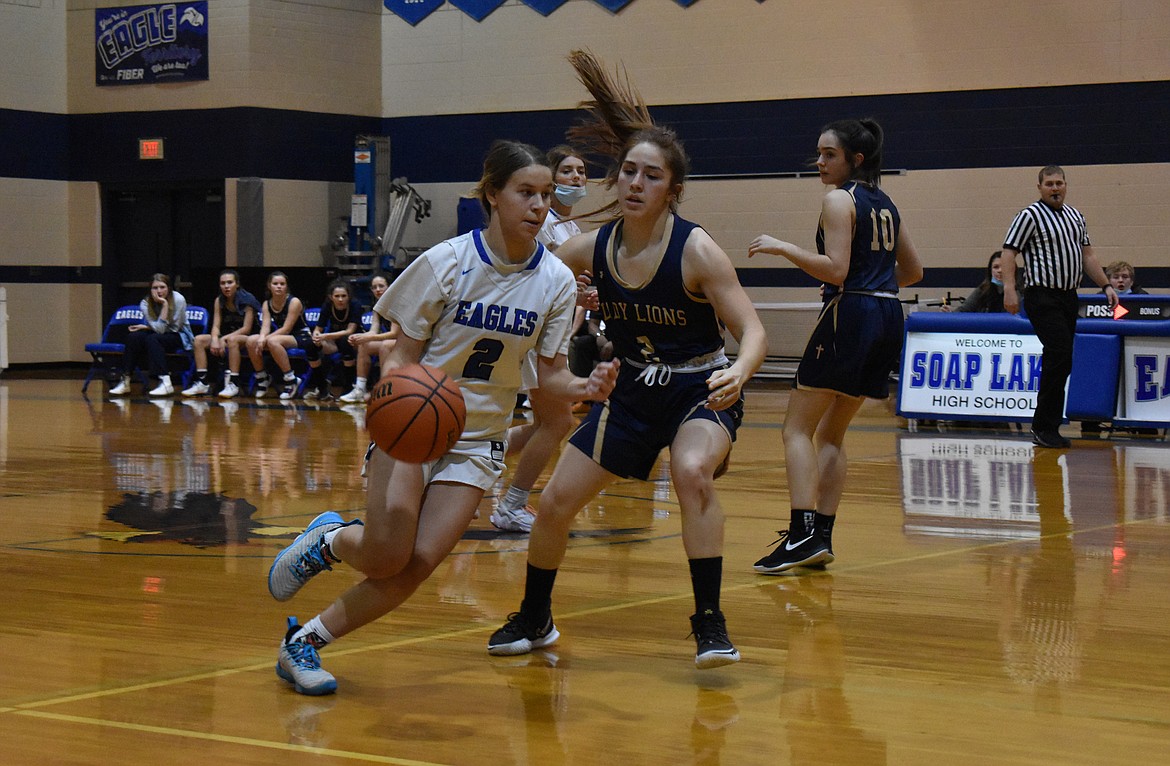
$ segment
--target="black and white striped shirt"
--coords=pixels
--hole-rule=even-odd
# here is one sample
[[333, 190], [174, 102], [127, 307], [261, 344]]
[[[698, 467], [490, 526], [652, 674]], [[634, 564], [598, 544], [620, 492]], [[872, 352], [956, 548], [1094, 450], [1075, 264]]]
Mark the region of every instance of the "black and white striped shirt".
[[1026, 283], [1031, 286], [1039, 286], [1062, 290], [1075, 290], [1080, 286], [1083, 270], [1083, 247], [1090, 246], [1085, 219], [1079, 211], [1067, 204], [1057, 211], [1042, 201], [1036, 201], [1018, 213], [1007, 233], [1003, 247], [1018, 251], [1023, 255]]

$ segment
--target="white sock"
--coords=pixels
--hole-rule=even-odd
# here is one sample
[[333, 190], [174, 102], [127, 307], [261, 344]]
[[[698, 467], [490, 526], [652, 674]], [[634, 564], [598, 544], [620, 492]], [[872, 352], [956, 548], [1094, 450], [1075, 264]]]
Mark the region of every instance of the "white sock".
[[364, 391], [366, 390], [367, 378], [358, 376], [355, 380], [354, 388]]
[[500, 504], [503, 508], [511, 510], [518, 510], [523, 508], [527, 505], [531, 490], [523, 490], [511, 485], [507, 491], [503, 499]]
[[332, 542], [336, 535], [345, 527], [339, 527], [328, 532], [323, 535], [323, 540], [329, 558], [336, 562], [342, 561], [334, 554], [332, 547]]
[[291, 383], [296, 380], [296, 376], [294, 372], [290, 370], [283, 375], [283, 381], [286, 383]]
[[305, 640], [317, 648], [321, 647], [336, 640], [334, 636], [326, 629], [318, 615], [305, 624], [291, 639], [292, 643], [301, 640]]

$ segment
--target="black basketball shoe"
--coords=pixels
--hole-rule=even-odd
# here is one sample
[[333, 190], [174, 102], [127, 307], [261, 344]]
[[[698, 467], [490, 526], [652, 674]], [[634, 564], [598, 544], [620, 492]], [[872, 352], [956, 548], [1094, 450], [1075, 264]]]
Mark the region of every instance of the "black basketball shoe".
[[724, 616], [720, 611], [707, 610], [702, 613], [690, 616], [692, 632], [696, 642], [695, 666], [700, 669], [707, 669], [738, 662], [740, 658], [739, 653], [729, 639]]
[[755, 563], [753, 568], [759, 573], [772, 575], [781, 573], [797, 567], [822, 566], [832, 562], [835, 558], [830, 546], [819, 532], [815, 531], [809, 533], [802, 539], [794, 541], [789, 531], [779, 531], [779, 539], [773, 544], [777, 547], [770, 553]]
[[552, 645], [560, 635], [554, 624], [550, 613], [543, 618], [533, 618], [521, 611], [510, 614], [505, 625], [493, 633], [488, 642], [488, 653], [494, 655], [515, 655], [524, 654], [536, 649]]

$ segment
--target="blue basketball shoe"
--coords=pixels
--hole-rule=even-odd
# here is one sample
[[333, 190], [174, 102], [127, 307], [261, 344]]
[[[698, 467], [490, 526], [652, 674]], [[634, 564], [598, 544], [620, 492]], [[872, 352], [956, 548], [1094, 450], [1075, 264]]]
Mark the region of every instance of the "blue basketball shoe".
[[332, 570], [332, 563], [338, 563], [339, 559], [333, 557], [324, 542], [324, 535], [332, 530], [355, 524], [362, 525], [358, 518], [346, 523], [337, 512], [329, 511], [318, 515], [301, 534], [275, 557], [268, 574], [268, 590], [277, 601], [286, 601], [293, 597], [306, 582], [321, 571]]
[[279, 649], [278, 660], [275, 669], [278, 676], [294, 686], [298, 693], [311, 696], [330, 694], [336, 691], [337, 683], [334, 676], [321, 668], [318, 650], [308, 641], [291, 641], [292, 636], [302, 627], [297, 623], [296, 617], [290, 616], [288, 620], [288, 629]]

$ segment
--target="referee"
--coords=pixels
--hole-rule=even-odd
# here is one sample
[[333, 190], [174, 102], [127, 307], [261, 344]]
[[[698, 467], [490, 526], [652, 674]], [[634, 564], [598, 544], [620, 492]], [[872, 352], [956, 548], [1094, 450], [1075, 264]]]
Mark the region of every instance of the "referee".
[[1051, 448], [1068, 448], [1072, 443], [1058, 432], [1063, 419], [1065, 387], [1072, 368], [1074, 334], [1078, 307], [1077, 289], [1084, 273], [1103, 288], [1111, 308], [1117, 305], [1118, 297], [1093, 252], [1083, 215], [1065, 202], [1067, 188], [1064, 169], [1051, 164], [1038, 172], [1040, 199], [1019, 212], [1008, 230], [1003, 247], [1002, 276], [1004, 287], [1004, 308], [1011, 313], [1018, 313], [1020, 302], [1016, 287], [1016, 254], [1022, 254], [1027, 287], [1024, 291], [1028, 318], [1043, 348], [1041, 376], [1032, 425], [1033, 444]]

